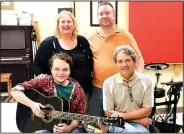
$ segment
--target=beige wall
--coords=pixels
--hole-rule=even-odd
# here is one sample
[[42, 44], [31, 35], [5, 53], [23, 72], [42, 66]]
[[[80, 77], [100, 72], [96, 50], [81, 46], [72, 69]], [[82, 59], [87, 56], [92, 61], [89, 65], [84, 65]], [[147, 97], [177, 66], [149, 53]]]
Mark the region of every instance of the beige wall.
[[[33, 18], [35, 21], [39, 21], [40, 32], [41, 40], [45, 39], [48, 36], [52, 35], [54, 31], [55, 27], [56, 19], [58, 13], [57, 9], [59, 8], [66, 7], [70, 7], [72, 6], [72, 2], [14, 2], [16, 12], [17, 11], [25, 11], [33, 13]], [[99, 28], [97, 27], [90, 27], [90, 2], [75, 2], [76, 14], [76, 18], [78, 23], [79, 29], [79, 34], [83, 35], [86, 37], [87, 37], [97, 29]], [[126, 30], [128, 30], [128, 12], [127, 14], [128, 8], [128, 3], [126, 2], [118, 2], [118, 25], [122, 28]]]
[[[87, 37], [91, 35], [94, 31], [95, 31], [100, 27], [91, 27], [90, 24], [90, 3], [88, 2], [76, 2], [76, 16], [79, 26], [79, 33]], [[128, 30], [128, 15], [127, 17], [128, 2], [118, 2], [118, 25], [122, 28], [126, 30]], [[95, 10], [94, 13], [96, 13]]]
[[71, 3], [69, 2], [14, 2], [15, 4], [15, 10], [20, 11], [25, 11], [33, 13], [33, 18], [34, 20], [39, 22], [40, 34], [40, 39], [41, 41], [45, 39], [47, 37], [53, 35], [55, 28], [56, 20], [58, 12], [58, 8], [67, 7], [71, 7]]
[[[34, 17], [33, 19], [36, 21], [39, 21], [39, 25], [40, 31], [41, 40], [45, 39], [48, 36], [53, 35], [55, 27], [56, 18], [58, 13], [57, 12], [57, 8], [67, 7], [71, 7], [72, 4], [69, 2], [15, 2], [15, 10], [18, 11], [25, 11], [33, 13]], [[98, 27], [91, 27], [90, 24], [90, 3], [88, 2], [76, 2], [76, 17], [79, 27], [79, 34], [83, 35], [86, 37], [90, 36], [94, 31], [98, 29]], [[172, 76], [173, 76], [175, 81], [183, 81], [183, 67], [181, 64], [175, 65], [176, 64], [171, 64], [168, 69], [164, 70], [161, 70], [160, 73], [162, 74], [160, 78], [160, 82], [169, 82]], [[128, 16], [128, 2], [118, 2], [118, 25], [122, 28], [126, 30], [128, 30], [128, 21], [129, 23]], [[155, 83], [155, 72], [153, 71], [144, 70], [144, 74], [145, 73], [153, 77], [153, 83]], [[181, 97], [178, 105], [179, 107], [183, 107], [182, 101], [183, 99], [183, 94], [181, 91]], [[168, 86], [164, 86], [164, 89], [168, 90]], [[164, 99], [163, 97], [162, 99], [158, 99], [158, 101], [163, 101]]]

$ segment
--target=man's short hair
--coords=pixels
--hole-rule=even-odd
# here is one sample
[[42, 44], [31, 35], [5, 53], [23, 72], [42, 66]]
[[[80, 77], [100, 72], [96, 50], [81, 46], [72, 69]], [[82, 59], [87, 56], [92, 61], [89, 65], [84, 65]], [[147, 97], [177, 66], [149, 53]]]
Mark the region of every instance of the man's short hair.
[[98, 10], [99, 8], [99, 7], [105, 5], [109, 5], [113, 10], [114, 12], [114, 7], [113, 6], [110, 2], [106, 1], [99, 1], [98, 4]]
[[134, 62], [135, 64], [137, 61], [137, 57], [135, 52], [132, 48], [132, 47], [129, 46], [131, 45], [122, 45], [118, 47], [117, 47], [114, 53], [113, 58], [113, 59], [116, 64], [117, 60], [117, 55], [121, 52], [132, 57], [132, 59]]
[[54, 60], [57, 59], [63, 60], [67, 63], [68, 63], [71, 69], [72, 62], [72, 58], [68, 55], [65, 53], [57, 53], [55, 54], [50, 58], [49, 62], [50, 68], [52, 68]]

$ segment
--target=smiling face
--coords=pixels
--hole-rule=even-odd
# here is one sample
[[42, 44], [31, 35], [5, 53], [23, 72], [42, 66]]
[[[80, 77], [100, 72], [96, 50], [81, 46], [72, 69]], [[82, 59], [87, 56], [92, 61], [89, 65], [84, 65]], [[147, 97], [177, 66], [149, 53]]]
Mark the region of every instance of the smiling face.
[[55, 59], [53, 62], [51, 69], [51, 72], [54, 79], [54, 82], [60, 85], [63, 85], [66, 81], [68, 78], [70, 74], [70, 65], [64, 60], [59, 59]]
[[73, 19], [71, 17], [67, 12], [63, 12], [60, 17], [58, 21], [58, 28], [61, 36], [70, 35], [72, 36], [73, 32], [75, 28]]
[[119, 53], [118, 53], [116, 58], [117, 58], [116, 64], [121, 74], [124, 78], [128, 79], [133, 75], [136, 64], [133, 60], [131, 56], [129, 55], [124, 54], [126, 53], [121, 52]]
[[100, 26], [105, 27], [109, 27], [114, 25], [115, 23], [115, 13], [113, 9], [110, 5], [101, 5], [100, 7], [99, 5], [98, 12], [98, 19]]

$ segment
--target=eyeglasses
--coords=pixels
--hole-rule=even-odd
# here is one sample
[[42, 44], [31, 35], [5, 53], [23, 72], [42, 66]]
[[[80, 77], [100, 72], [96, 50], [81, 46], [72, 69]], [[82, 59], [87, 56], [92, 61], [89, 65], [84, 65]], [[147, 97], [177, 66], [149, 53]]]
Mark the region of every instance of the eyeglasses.
[[128, 91], [131, 101], [133, 102], [134, 98], [132, 94], [132, 90], [131, 86], [127, 85], [128, 89], [127, 91]]

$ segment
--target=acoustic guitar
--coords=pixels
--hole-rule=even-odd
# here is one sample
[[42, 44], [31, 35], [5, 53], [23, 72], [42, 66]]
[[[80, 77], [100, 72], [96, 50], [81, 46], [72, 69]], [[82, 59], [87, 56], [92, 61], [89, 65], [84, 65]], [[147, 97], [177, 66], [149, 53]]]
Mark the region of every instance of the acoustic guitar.
[[90, 123], [102, 123], [106, 125], [111, 125], [120, 127], [124, 127], [124, 119], [120, 117], [100, 117], [87, 115], [67, 112], [69, 111], [69, 103], [67, 100], [59, 98], [59, 97], [46, 96], [44, 93], [39, 91], [31, 88], [24, 91], [25, 94], [28, 98], [45, 106], [43, 110], [45, 114], [45, 118], [42, 118], [35, 116], [30, 108], [18, 102], [17, 106], [16, 119], [16, 123], [18, 128], [20, 132], [25, 133], [32, 133], [39, 130], [52, 130], [54, 126], [61, 122], [66, 121], [70, 121], [74, 120], [83, 121]]

